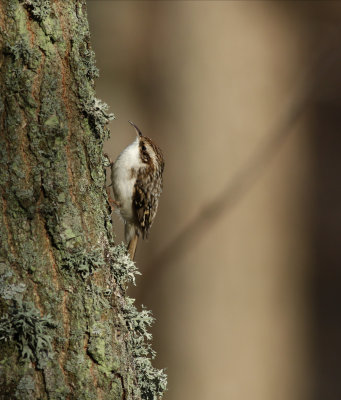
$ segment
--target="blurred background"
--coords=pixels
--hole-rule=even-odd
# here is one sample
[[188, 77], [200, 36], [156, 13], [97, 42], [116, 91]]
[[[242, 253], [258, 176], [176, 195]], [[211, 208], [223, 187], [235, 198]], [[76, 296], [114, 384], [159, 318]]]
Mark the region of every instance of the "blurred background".
[[[165, 400], [209, 399], [254, 400], [341, 400], [341, 242], [341, 3], [334, 1], [149, 1], [112, 1], [88, 0], [88, 10], [92, 42], [100, 72], [96, 84], [97, 96], [109, 104], [117, 119], [110, 123], [111, 138], [104, 147], [113, 159], [135, 138], [135, 132], [127, 121], [132, 120], [163, 149], [166, 162], [163, 192], [158, 213], [148, 241], [139, 241], [136, 261], [142, 273], [130, 295], [152, 310], [157, 320], [152, 330], [158, 356], [153, 365], [167, 369], [170, 384]], [[118, 243], [122, 240], [122, 222], [114, 215]]]

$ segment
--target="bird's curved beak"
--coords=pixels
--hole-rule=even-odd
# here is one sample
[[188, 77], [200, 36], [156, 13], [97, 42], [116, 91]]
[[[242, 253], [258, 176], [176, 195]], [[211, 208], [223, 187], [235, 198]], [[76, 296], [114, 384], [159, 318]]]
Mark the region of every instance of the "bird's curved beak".
[[136, 132], [136, 134], [139, 136], [137, 137], [141, 137], [143, 136], [141, 131], [140, 130], [133, 122], [129, 120], [128, 122], [135, 128]]

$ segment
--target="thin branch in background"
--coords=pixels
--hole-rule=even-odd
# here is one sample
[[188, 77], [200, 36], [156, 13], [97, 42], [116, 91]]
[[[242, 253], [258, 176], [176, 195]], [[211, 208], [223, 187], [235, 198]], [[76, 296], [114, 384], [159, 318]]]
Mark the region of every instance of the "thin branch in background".
[[[285, 141], [308, 107], [313, 103], [315, 96], [323, 82], [323, 78], [339, 57], [340, 50], [338, 40], [329, 40], [329, 45], [321, 50], [315, 60], [300, 78], [296, 82], [294, 94], [290, 97], [282, 117], [279, 122], [266, 137], [256, 153], [232, 180], [226, 184], [225, 188], [220, 195], [204, 206], [195, 218], [183, 228], [177, 236], [150, 262], [150, 266], [144, 273], [144, 283], [143, 292], [147, 293], [153, 288], [153, 284], [166, 269], [169, 264], [175, 262], [195, 245], [197, 246], [200, 239], [208, 229], [212, 228], [222, 214], [231, 210], [257, 181], [264, 171], [279, 152]], [[339, 30], [333, 36], [338, 36]]]

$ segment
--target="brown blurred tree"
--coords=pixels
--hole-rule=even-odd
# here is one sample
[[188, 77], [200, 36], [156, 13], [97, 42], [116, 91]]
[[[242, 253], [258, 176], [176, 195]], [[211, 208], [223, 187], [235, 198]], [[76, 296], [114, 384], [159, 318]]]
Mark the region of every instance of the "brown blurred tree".
[[109, 133], [105, 126], [111, 117], [106, 111], [106, 105], [95, 98], [93, 81], [97, 74], [93, 53], [89, 44], [89, 32], [84, 0], [0, 0], [0, 40], [2, 51], [0, 57], [0, 187], [1, 191], [0, 204], [0, 308], [2, 315], [0, 322], [1, 361], [0, 366], [0, 399], [7, 399], [136, 399], [141, 398], [152, 399], [161, 395], [166, 385], [166, 378], [162, 371], [153, 368], [148, 357], [153, 352], [144, 340], [151, 338], [146, 329], [152, 321], [149, 311], [138, 312], [125, 293], [126, 282], [134, 280], [135, 266], [129, 259], [123, 247], [114, 246], [110, 215], [105, 188], [105, 160], [102, 154], [102, 146]]

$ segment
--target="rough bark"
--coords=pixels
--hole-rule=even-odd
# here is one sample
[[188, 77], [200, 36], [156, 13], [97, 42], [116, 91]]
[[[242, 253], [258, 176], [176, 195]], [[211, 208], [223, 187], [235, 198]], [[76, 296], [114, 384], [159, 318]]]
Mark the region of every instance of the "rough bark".
[[123, 247], [114, 246], [110, 213], [105, 187], [105, 159], [102, 152], [103, 141], [108, 137], [106, 106], [94, 97], [93, 79], [97, 76], [93, 53], [89, 44], [89, 33], [84, 0], [0, 0], [0, 90], [0, 242], [0, 345], [1, 349], [0, 376], [0, 399], [114, 399], [157, 398], [165, 388], [166, 380], [164, 373], [153, 368], [148, 357], [152, 352], [144, 339], [151, 338], [146, 329], [153, 319], [145, 309], [139, 313], [125, 293], [125, 283], [134, 279], [135, 265], [129, 260]]

